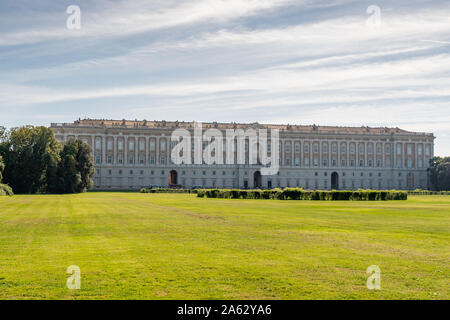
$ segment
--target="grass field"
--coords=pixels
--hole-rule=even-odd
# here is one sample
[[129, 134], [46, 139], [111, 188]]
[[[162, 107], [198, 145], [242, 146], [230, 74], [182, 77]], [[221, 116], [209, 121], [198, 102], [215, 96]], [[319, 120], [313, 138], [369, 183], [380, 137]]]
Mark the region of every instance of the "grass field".
[[[346, 202], [203, 199], [185, 194], [88, 193], [76, 195], [47, 195], [0, 197], [0, 299], [269, 299], [450, 299], [450, 196], [410, 196], [408, 201]], [[366, 267], [377, 264], [381, 270], [381, 290], [368, 290], [366, 286]], [[81, 290], [69, 290], [66, 286], [66, 268], [77, 264], [81, 269]]]

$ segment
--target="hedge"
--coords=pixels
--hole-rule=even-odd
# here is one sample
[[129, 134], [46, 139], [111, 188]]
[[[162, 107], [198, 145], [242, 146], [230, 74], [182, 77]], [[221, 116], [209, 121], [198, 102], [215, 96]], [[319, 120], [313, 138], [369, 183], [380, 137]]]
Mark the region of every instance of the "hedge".
[[12, 188], [8, 185], [2, 184], [0, 184], [0, 196], [4, 196], [6, 195], [10, 196], [14, 195]]
[[411, 195], [450, 195], [450, 191], [433, 191], [417, 189], [416, 190], [408, 191], [408, 194]]
[[254, 190], [226, 189], [209, 189], [197, 190], [197, 197], [233, 199], [265, 199], [288, 200], [339, 200], [368, 201], [391, 200], [407, 200], [407, 192], [405, 191], [388, 190], [384, 191], [376, 190], [358, 190], [354, 191], [346, 190], [333, 190], [329, 191], [317, 190], [304, 190], [300, 188], [284, 188], [286, 189]]
[[162, 188], [155, 188], [149, 189], [145, 188], [141, 188], [140, 191], [140, 193], [197, 193], [197, 190], [195, 189], [180, 189]]

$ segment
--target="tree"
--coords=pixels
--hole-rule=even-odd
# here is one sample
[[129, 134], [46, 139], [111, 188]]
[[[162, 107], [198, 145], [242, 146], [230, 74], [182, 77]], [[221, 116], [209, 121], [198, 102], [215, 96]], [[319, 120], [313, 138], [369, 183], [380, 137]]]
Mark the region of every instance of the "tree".
[[57, 178], [54, 182], [51, 192], [58, 193], [75, 193], [84, 192], [93, 186], [92, 177], [94, 173], [94, 164], [90, 146], [82, 141], [78, 140], [72, 139], [63, 144], [60, 154], [60, 162], [58, 168]]
[[431, 189], [437, 191], [450, 190], [450, 157], [435, 157], [430, 159], [429, 176], [430, 181]]
[[15, 128], [6, 133], [3, 131], [0, 143], [0, 155], [2, 155], [4, 160], [5, 168], [3, 176], [4, 182], [10, 185], [16, 193], [46, 193], [49, 185], [57, 178], [57, 173], [59, 158], [59, 146], [51, 129], [44, 127], [23, 126], [25, 127]]
[[1, 155], [0, 157], [0, 184], [2, 181], [2, 174], [5, 166], [4, 165], [3, 159]]

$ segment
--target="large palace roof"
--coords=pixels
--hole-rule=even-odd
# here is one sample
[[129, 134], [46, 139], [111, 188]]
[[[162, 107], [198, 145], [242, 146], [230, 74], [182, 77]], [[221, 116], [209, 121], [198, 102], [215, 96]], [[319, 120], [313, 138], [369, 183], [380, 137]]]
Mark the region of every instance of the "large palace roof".
[[[388, 135], [392, 134], [409, 135], [426, 135], [433, 136], [432, 133], [413, 132], [404, 130], [399, 128], [379, 127], [370, 127], [366, 126], [356, 127], [330, 126], [306, 125], [286, 124], [261, 124], [257, 122], [253, 123], [236, 123], [202, 122], [203, 129], [216, 128], [221, 130], [230, 129], [262, 128], [275, 129], [286, 132], [329, 134], [375, 134]], [[89, 119], [80, 119], [71, 123], [52, 123], [50, 127], [89, 128], [104, 128], [127, 129], [175, 129], [177, 128], [194, 129], [194, 122], [176, 121], [169, 121], [125, 120]]]

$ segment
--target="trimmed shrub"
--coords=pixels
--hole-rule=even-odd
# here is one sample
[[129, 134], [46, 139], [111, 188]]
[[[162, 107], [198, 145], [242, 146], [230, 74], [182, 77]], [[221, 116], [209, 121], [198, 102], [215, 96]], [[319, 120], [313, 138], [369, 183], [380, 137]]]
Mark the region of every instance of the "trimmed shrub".
[[288, 200], [311, 200], [334, 201], [346, 201], [350, 200], [355, 201], [364, 201], [407, 200], [407, 192], [394, 190], [390, 191], [368, 190], [364, 190], [360, 189], [355, 191], [345, 190], [333, 190], [329, 191], [319, 190], [312, 191], [299, 188], [291, 188], [277, 189], [265, 190], [261, 190], [257, 189], [253, 190], [225, 189], [215, 189], [197, 190], [197, 196], [200, 197], [214, 198], [233, 199], [265, 199]]
[[140, 193], [197, 193], [198, 190], [196, 189], [180, 189], [162, 188], [155, 188], [149, 189], [145, 188], [141, 188], [140, 191]]

